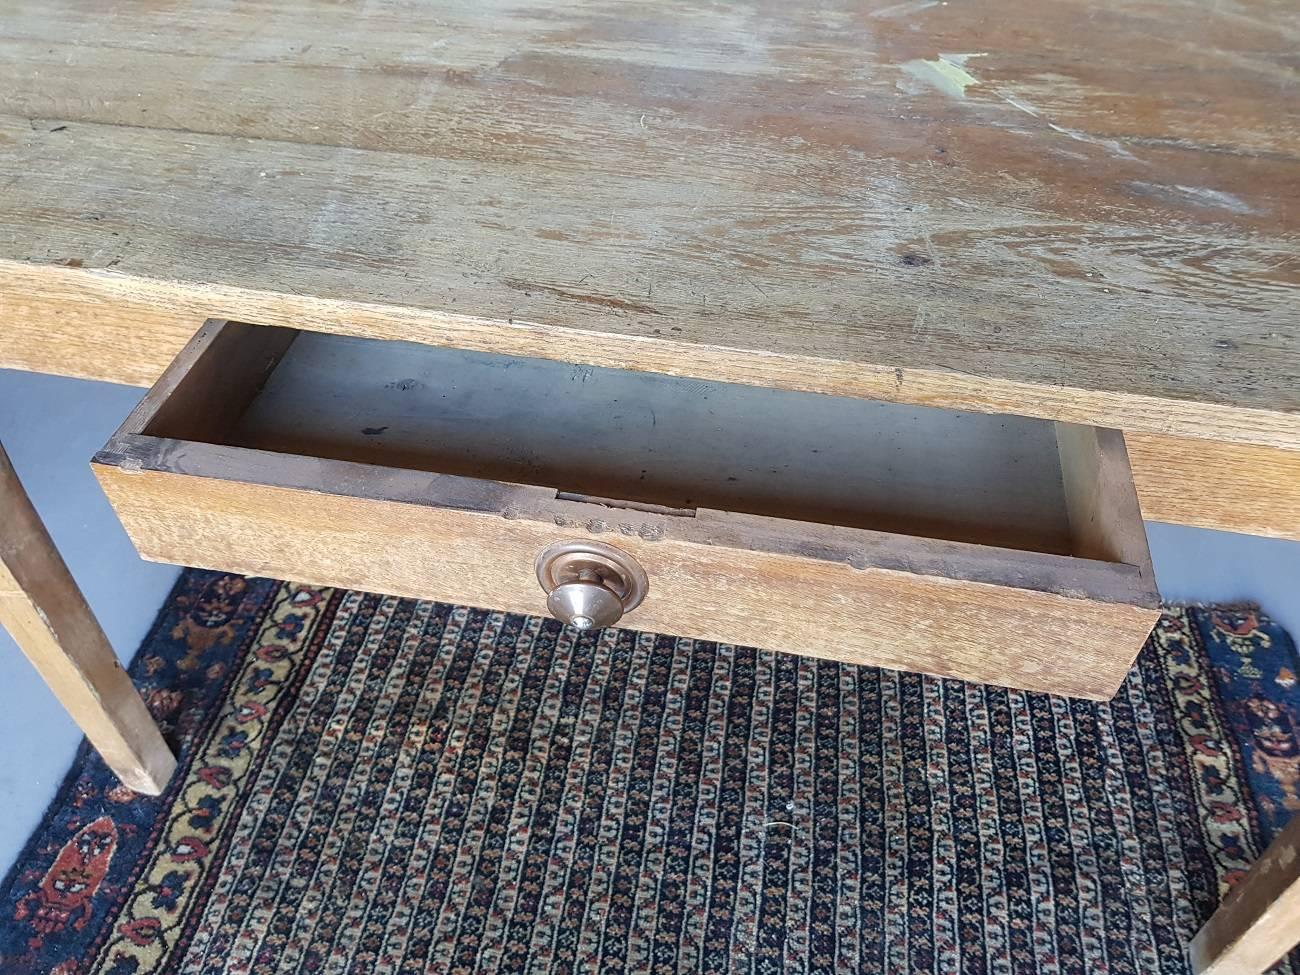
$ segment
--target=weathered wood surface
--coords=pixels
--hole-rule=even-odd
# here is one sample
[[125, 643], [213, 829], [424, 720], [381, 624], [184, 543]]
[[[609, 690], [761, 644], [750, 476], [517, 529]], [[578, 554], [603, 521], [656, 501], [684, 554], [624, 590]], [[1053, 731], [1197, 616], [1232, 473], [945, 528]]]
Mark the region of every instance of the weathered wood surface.
[[136, 688], [123, 668], [52, 541], [4, 451], [0, 445], [0, 623], [115, 774], [132, 790], [157, 796], [173, 773], [176, 761]]
[[[309, 3], [0, 3], [0, 364], [139, 380], [204, 317], [223, 316], [745, 381], [1088, 422], [1135, 430], [1300, 449], [1300, 349], [1295, 322], [1300, 266], [1295, 52], [1300, 14], [1288, 0], [1245, 0], [1232, 6], [1150, 0], [1095, 2], [711, 3], [590, 0]], [[97, 295], [102, 315], [68, 304], [74, 293]]]
[[[650, 577], [650, 594], [625, 622], [642, 629], [1099, 700], [1113, 697], [1159, 614], [1151, 583], [1126, 566], [890, 536], [859, 530], [782, 525], [769, 519], [707, 511], [683, 520], [645, 512], [620, 511], [618, 530], [597, 520], [612, 516], [603, 506], [553, 500], [545, 514], [568, 512], [575, 518], [535, 517], [544, 511], [487, 512], [438, 503], [435, 476], [288, 457], [278, 465], [286, 473], [311, 468], [310, 480], [289, 488], [211, 475], [226, 454], [238, 465], [240, 452], [186, 444], [198, 475], [118, 465], [120, 442], [98, 457], [94, 471], [137, 547], [146, 558], [414, 597], [484, 605], [512, 612], [546, 614], [545, 597], [536, 580], [533, 560], [548, 544], [591, 536], [610, 541], [642, 563]], [[1070, 576], [1096, 581], [1115, 602], [1057, 587]], [[420, 481], [419, 501], [412, 503], [377, 496], [375, 483], [404, 488]], [[818, 537], [829, 543], [816, 553]]]
[[[194, 335], [202, 303], [180, 311], [159, 299], [145, 302], [137, 291], [129, 299], [115, 290], [116, 281], [52, 268], [58, 280], [35, 298], [20, 286], [6, 294], [5, 287], [15, 283], [0, 276], [0, 305], [10, 312], [0, 316], [0, 333], [25, 351], [25, 368], [145, 386], [153, 384]], [[1300, 540], [1300, 451], [1128, 431], [1126, 440], [1143, 515], [1150, 520]], [[546, 355], [544, 342], [528, 346], [531, 355]], [[7, 349], [0, 343], [0, 359]]]
[[1300, 540], [1300, 451], [1132, 433], [1125, 438], [1143, 515], [1147, 520], [1296, 540]]

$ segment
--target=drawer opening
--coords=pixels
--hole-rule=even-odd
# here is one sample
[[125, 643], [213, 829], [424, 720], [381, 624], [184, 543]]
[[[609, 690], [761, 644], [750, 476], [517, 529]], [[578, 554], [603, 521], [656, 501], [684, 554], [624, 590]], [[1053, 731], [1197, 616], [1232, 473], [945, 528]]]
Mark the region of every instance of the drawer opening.
[[1117, 430], [789, 391], [216, 320], [204, 324], [92, 462], [95, 473], [137, 548], [145, 558], [536, 615], [548, 606], [534, 561], [557, 543], [610, 543], [645, 569], [650, 589], [628, 624], [644, 630], [1104, 700], [1116, 692], [1160, 610], [1123, 437]]
[[545, 487], [564, 497], [576, 495], [688, 515], [708, 509], [1139, 565], [1146, 547], [1125, 535], [1125, 521], [1107, 507], [1111, 481], [1127, 477], [1127, 466], [1110, 472], [1095, 429], [1038, 420], [807, 393], [276, 327], [209, 322], [210, 341], [191, 343], [192, 361], [173, 371], [171, 388], [136, 419], [139, 435]]

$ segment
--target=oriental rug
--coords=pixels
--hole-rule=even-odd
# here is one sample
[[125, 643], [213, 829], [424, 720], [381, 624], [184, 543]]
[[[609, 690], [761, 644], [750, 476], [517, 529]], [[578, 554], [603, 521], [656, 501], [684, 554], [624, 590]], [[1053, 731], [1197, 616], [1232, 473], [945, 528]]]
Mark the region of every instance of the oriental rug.
[[1185, 973], [1188, 940], [1300, 802], [1295, 648], [1285, 633], [1255, 609], [1170, 608], [1113, 702], [1093, 703], [623, 630], [581, 635], [550, 620], [187, 570], [131, 668], [181, 761], [165, 795], [144, 798], [122, 788], [84, 744], [45, 819], [0, 889], [0, 970], [8, 974], [606, 972]]

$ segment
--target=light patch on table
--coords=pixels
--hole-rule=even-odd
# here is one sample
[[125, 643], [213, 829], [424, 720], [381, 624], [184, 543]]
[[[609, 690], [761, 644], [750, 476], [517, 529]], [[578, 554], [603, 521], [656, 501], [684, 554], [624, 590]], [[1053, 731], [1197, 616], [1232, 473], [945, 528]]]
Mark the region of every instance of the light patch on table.
[[936, 60], [915, 60], [907, 62], [902, 65], [903, 70], [912, 76], [929, 84], [948, 95], [957, 98], [964, 98], [966, 88], [981, 83], [964, 67], [970, 58], [986, 56], [984, 53], [940, 53]]

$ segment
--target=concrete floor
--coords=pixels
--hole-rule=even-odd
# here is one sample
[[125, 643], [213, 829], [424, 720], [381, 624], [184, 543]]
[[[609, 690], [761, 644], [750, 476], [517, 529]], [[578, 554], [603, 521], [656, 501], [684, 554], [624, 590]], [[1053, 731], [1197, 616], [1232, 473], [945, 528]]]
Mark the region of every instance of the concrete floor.
[[[143, 390], [0, 369], [0, 437], [52, 535], [119, 655], [127, 661], [144, 637], [179, 570], [144, 562], [136, 556], [87, 466], [87, 462], [136, 403]], [[0, 870], [6, 870], [37, 823], [73, 757], [80, 734], [6, 634], [0, 630], [0, 810]], [[1157, 577], [1165, 598], [1172, 601], [1256, 601], [1294, 634], [1300, 634], [1300, 544], [1155, 524], [1148, 526]]]

